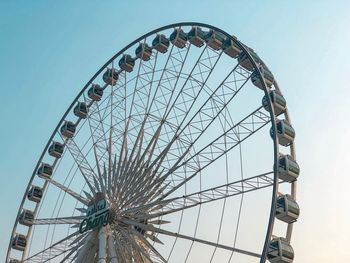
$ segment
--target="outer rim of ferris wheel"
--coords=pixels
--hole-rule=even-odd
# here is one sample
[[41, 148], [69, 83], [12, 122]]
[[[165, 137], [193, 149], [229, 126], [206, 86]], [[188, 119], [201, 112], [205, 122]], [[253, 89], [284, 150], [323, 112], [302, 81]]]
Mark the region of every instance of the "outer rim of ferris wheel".
[[[281, 180], [280, 171], [278, 166], [281, 155], [279, 150], [281, 146], [289, 149], [289, 156], [294, 160], [296, 159], [295, 154], [294, 138], [287, 145], [280, 145], [285, 138], [281, 137], [277, 126], [279, 121], [276, 117], [283, 113], [285, 121], [290, 125], [290, 118], [286, 107], [282, 113], [277, 114], [273, 99], [269, 94], [273, 91], [282, 94], [275, 79], [272, 83], [268, 83], [266, 76], [267, 67], [254, 51], [229, 34], [222, 30], [213, 26], [201, 23], [191, 22], [185, 22], [165, 26], [152, 31], [140, 37], [121, 50], [106, 63], [87, 83], [68, 108], [56, 127], [44, 149], [33, 172], [22, 200], [10, 239], [6, 260], [9, 262], [12, 250], [14, 250], [13, 241], [18, 225], [21, 225], [21, 215], [28, 199], [28, 195], [32, 188], [34, 179], [38, 177], [38, 171], [54, 139], [59, 134], [62, 138], [65, 147], [70, 138], [62, 136], [60, 129], [64, 123], [67, 117], [72, 111], [77, 103], [82, 97], [86, 98], [86, 92], [91, 86], [93, 82], [99, 76], [111, 65], [114, 70], [114, 62], [118, 58], [122, 56], [125, 52], [138, 43], [145, 43], [145, 39], [153, 35], [159, 35], [160, 32], [174, 28], [195, 27], [210, 30], [216, 34], [220, 34], [233, 43], [241, 50], [240, 56], [245, 55], [247, 60], [251, 63], [252, 67], [251, 73], [254, 73], [260, 84], [260, 89], [263, 90], [266, 103], [265, 108], [268, 112], [273, 144], [274, 160], [272, 192], [269, 220], [266, 232], [265, 240], [261, 254], [259, 254], [234, 248], [235, 252], [255, 255], [260, 257], [260, 262], [265, 262], [268, 254], [271, 250], [271, 243], [276, 215], [277, 200], [280, 195], [278, 191], [280, 182], [284, 182], [290, 183], [290, 193], [288, 193], [295, 201], [296, 197], [296, 180]], [[75, 193], [71, 193], [63, 186], [49, 178], [44, 178], [45, 181], [42, 188], [45, 192], [46, 187], [51, 184], [74, 196]], [[294, 220], [289, 220], [287, 230], [285, 235], [281, 240], [288, 245], [290, 242]], [[108, 187], [102, 182], [91, 182], [90, 188], [97, 193], [103, 187]], [[95, 199], [96, 195], [84, 198], [77, 194], [76, 196], [81, 202], [88, 206], [87, 200]], [[21, 253], [23, 262], [32, 262], [26, 257], [28, 245], [26, 246]], [[33, 225], [30, 225], [26, 236], [30, 239]], [[35, 221], [39, 208], [39, 203], [37, 203], [34, 210]], [[114, 83], [106, 84], [104, 88], [110, 86], [112, 89], [118, 84]], [[154, 46], [151, 46], [151, 51], [161, 55], [158, 49], [156, 52]], [[134, 227], [144, 227], [140, 221], [138, 226], [134, 221]], [[109, 224], [98, 225], [99, 229], [103, 229]], [[204, 241], [192, 237], [191, 241], [200, 242]], [[210, 49], [208, 42], [204, 42], [205, 48]], [[120, 74], [127, 71], [119, 69], [117, 74]], [[54, 164], [58, 163], [60, 158], [55, 158]], [[76, 123], [78, 127], [79, 122], [84, 118], [79, 118]], [[176, 234], [176, 238], [186, 238]], [[113, 81], [114, 71], [110, 74]], [[92, 106], [96, 101], [91, 100], [90, 102]], [[186, 40], [186, 45], [195, 46], [190, 44]], [[120, 223], [127, 224], [126, 220]], [[104, 261], [106, 257], [98, 260]], [[165, 233], [174, 236], [173, 233]], [[138, 58], [141, 62], [144, 59]], [[229, 249], [222, 246], [223, 249]], [[293, 261], [284, 261], [288, 263]], [[221, 48], [219, 51], [223, 53]], [[175, 46], [171, 43], [170, 46]], [[151, 237], [156, 239], [156, 236]]]

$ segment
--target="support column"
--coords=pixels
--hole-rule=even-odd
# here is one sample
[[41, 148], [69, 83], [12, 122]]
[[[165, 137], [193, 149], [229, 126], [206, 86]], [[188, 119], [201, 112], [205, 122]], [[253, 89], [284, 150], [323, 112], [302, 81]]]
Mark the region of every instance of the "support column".
[[98, 259], [98, 263], [107, 263], [107, 240], [106, 227], [101, 227], [99, 231], [98, 237], [99, 241]]
[[108, 237], [108, 254], [110, 261], [110, 263], [119, 263], [118, 261], [116, 249], [116, 245], [114, 241], [115, 241], [114, 237], [111, 232], [110, 234], [109, 232]]

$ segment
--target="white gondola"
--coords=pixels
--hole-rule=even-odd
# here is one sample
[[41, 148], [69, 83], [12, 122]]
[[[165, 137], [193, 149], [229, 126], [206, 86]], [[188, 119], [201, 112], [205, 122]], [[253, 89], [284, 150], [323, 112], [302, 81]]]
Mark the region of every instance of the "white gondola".
[[20, 263], [22, 262], [16, 259], [11, 259], [7, 262], [10, 263]]
[[[275, 116], [277, 116], [285, 112], [286, 108], [286, 101], [282, 95], [276, 90], [272, 90], [274, 91], [270, 91], [269, 94], [274, 111]], [[268, 100], [266, 96], [264, 96], [262, 100], [262, 104], [265, 110], [268, 111], [269, 111], [268, 102]]]
[[15, 235], [12, 240], [11, 244], [12, 248], [17, 250], [24, 251], [26, 247], [27, 243], [27, 240], [25, 235], [19, 234], [15, 234]]
[[297, 162], [289, 155], [280, 155], [278, 162], [278, 174], [279, 178], [287, 182], [291, 182], [295, 181], [298, 177], [300, 173], [300, 168]]
[[296, 222], [298, 218], [300, 213], [300, 209], [298, 204], [297, 203], [293, 198], [291, 195], [285, 194], [287, 195], [282, 195], [278, 197], [276, 204], [276, 218], [288, 224]]
[[65, 121], [60, 130], [62, 135], [68, 138], [72, 138], [73, 137], [76, 130], [76, 126], [73, 122], [69, 121]]
[[223, 48], [224, 53], [233, 58], [237, 58], [242, 51], [240, 47], [231, 39], [230, 38], [226, 38], [222, 45], [222, 50]]
[[[248, 56], [245, 52], [242, 52], [238, 58], [238, 61], [240, 65], [244, 68], [249, 71], [253, 71], [254, 70], [254, 66], [252, 62], [250, 60]], [[246, 46], [245, 46], [249, 53], [252, 57], [254, 61], [258, 64], [262, 61], [261, 60], [257, 54], [250, 48]]]
[[[267, 87], [271, 87], [273, 85], [274, 81], [274, 77], [272, 73], [267, 68], [262, 70], [262, 75], [267, 86]], [[251, 78], [252, 83], [257, 87], [261, 89], [265, 88], [264, 87], [263, 83], [262, 83], [258, 73], [256, 70], [252, 75]]]
[[29, 210], [23, 209], [19, 217], [19, 223], [23, 225], [29, 226], [33, 225], [34, 217], [34, 212]]
[[37, 203], [41, 201], [43, 194], [43, 189], [41, 187], [35, 186], [33, 185], [29, 191], [28, 190], [27, 196], [30, 201], [37, 202]]
[[283, 238], [274, 238], [270, 241], [267, 257], [270, 263], [292, 263], [294, 258], [294, 251], [291, 245]]
[[53, 141], [51, 145], [48, 150], [49, 155], [51, 155], [53, 157], [57, 158], [61, 158], [62, 154], [63, 154], [64, 146], [64, 145], [58, 142]]
[[186, 46], [187, 40], [187, 35], [182, 29], [176, 28], [175, 28], [173, 32], [170, 36], [170, 40], [172, 44], [179, 48], [184, 48]]
[[96, 101], [100, 101], [103, 95], [103, 89], [97, 84], [92, 84], [92, 85], [88, 91], [88, 97], [93, 100]]
[[111, 85], [115, 85], [117, 81], [119, 76], [118, 75], [118, 71], [117, 73], [116, 69], [112, 68], [107, 68], [106, 72], [103, 75], [103, 80], [106, 84]]
[[170, 42], [168, 38], [164, 35], [162, 34], [158, 34], [152, 42], [152, 46], [158, 51], [162, 53], [166, 53], [170, 44]]
[[134, 68], [135, 62], [133, 58], [129, 55], [123, 55], [121, 59], [120, 59], [118, 64], [121, 69], [126, 71], [127, 72], [132, 72], [133, 68]]
[[53, 167], [50, 165], [46, 163], [42, 163], [37, 172], [38, 176], [44, 179], [49, 179], [51, 176], [53, 172]]
[[140, 43], [138, 47], [136, 48], [135, 53], [137, 57], [142, 59], [142, 60], [146, 61], [150, 60], [152, 53], [152, 48], [150, 47], [145, 43]]
[[226, 37], [221, 33], [214, 30], [210, 30], [205, 36], [205, 40], [207, 45], [211, 47], [211, 48], [215, 50], [219, 50], [221, 49], [223, 44]]
[[82, 102], [77, 102], [79, 103], [75, 106], [74, 110], [74, 114], [78, 117], [84, 119], [87, 117], [88, 113], [88, 109], [86, 103]]
[[[276, 123], [277, 135], [279, 144], [283, 146], [288, 146], [294, 141], [295, 135], [295, 131], [291, 125], [285, 120], [278, 120], [277, 118]], [[274, 132], [271, 126], [270, 133], [270, 134], [273, 139], [274, 135]]]
[[188, 32], [187, 37], [190, 43], [198, 47], [200, 47], [204, 45], [205, 41], [205, 34], [200, 27], [194, 26], [193, 26], [189, 33]]

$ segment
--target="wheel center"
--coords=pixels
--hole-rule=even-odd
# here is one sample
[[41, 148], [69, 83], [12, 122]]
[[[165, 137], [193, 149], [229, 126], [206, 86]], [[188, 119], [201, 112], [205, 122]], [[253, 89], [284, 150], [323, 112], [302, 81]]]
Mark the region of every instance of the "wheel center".
[[86, 212], [86, 216], [83, 220], [80, 225], [79, 230], [80, 233], [84, 233], [90, 230], [94, 229], [98, 227], [105, 226], [109, 223], [110, 215], [110, 210], [109, 205], [103, 193], [96, 193], [96, 194], [92, 199], [89, 204]]

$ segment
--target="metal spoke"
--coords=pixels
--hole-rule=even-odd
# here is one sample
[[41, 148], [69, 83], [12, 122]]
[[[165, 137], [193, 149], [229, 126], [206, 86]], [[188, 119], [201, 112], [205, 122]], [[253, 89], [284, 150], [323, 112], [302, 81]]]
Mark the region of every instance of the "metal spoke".
[[[148, 103], [148, 99], [150, 95], [150, 91], [152, 87], [154, 77], [155, 69], [157, 62], [158, 53], [156, 53], [148, 62], [140, 61], [137, 78], [136, 78], [134, 90], [132, 94], [131, 106], [129, 112], [128, 117], [126, 117], [126, 122], [125, 127], [123, 132], [122, 145], [120, 148], [119, 161], [119, 168], [122, 161], [124, 164], [118, 172], [117, 176], [127, 170], [131, 164], [131, 160], [139, 142], [142, 137], [142, 128], [138, 129], [141, 124], [145, 118], [142, 114], [147, 107]], [[128, 147], [127, 145], [129, 141], [134, 142], [134, 146], [131, 151], [128, 157], [127, 152]], [[144, 72], [144, 76], [141, 77], [140, 72]], [[146, 100], [146, 105], [144, 101], [144, 100]], [[133, 133], [134, 130], [137, 133]], [[134, 112], [134, 116], [132, 116]]]
[[[224, 133], [211, 142], [192, 156], [181, 163], [181, 158], [176, 163], [164, 176], [165, 178], [172, 174], [181, 167], [185, 166], [188, 168], [187, 173], [191, 173], [186, 175], [180, 176], [183, 180], [175, 186], [169, 185], [168, 189], [163, 198], [167, 196], [179, 188], [195, 176], [202, 170], [238, 145], [261, 129], [270, 122], [270, 118], [260, 107], [254, 111]], [[220, 146], [226, 144], [227, 148], [224, 149]]]
[[[167, 156], [168, 162], [170, 158], [177, 161], [175, 165], [181, 161], [186, 155], [188, 155], [195, 142], [216, 118], [220, 115], [227, 105], [243, 87], [249, 78], [250, 75], [243, 70], [237, 65], [227, 76], [224, 80], [210, 96], [203, 105], [191, 119], [181, 130], [177, 128], [178, 132], [174, 133], [173, 138], [170, 142], [165, 140], [167, 144], [165, 149], [162, 152], [167, 151], [172, 157]], [[187, 150], [179, 151], [179, 155], [169, 148], [176, 143], [178, 151], [182, 148]], [[172, 170], [172, 178], [174, 177], [185, 178], [185, 176], [178, 174], [176, 170]], [[227, 101], [223, 101], [223, 95], [230, 96]], [[177, 127], [178, 125], [174, 124], [168, 127]], [[213, 104], [218, 105], [219, 103], [220, 107], [213, 107]], [[161, 124], [166, 122], [159, 120]], [[242, 76], [238, 79], [237, 75]]]
[[52, 179], [48, 179], [48, 178], [44, 180], [46, 180], [52, 184], [53, 185], [59, 188], [63, 191], [67, 193], [71, 196], [75, 198], [77, 200], [85, 205], [88, 205], [89, 202], [90, 201], [79, 194], [75, 192], [69, 188]]
[[[164, 115], [160, 120], [160, 125], [166, 124], [165, 120], [174, 122], [174, 125], [169, 126], [165, 126], [165, 140], [161, 140], [158, 142], [164, 142], [157, 145], [160, 151], [165, 147], [169, 148], [174, 141], [171, 141], [172, 137], [179, 138], [179, 135], [175, 133], [178, 131], [190, 112], [206, 84], [222, 53], [218, 53], [215, 51], [210, 51], [206, 48], [204, 48], [188, 76], [185, 80], [175, 98], [171, 104], [166, 101], [162, 103], [165, 110]], [[174, 88], [169, 99], [171, 100], [174, 94], [175, 89]], [[165, 156], [165, 160], [169, 163], [168, 156]], [[153, 115], [159, 115], [155, 111]], [[179, 149], [179, 155], [183, 152]], [[152, 110], [149, 114], [153, 114]]]
[[84, 236], [78, 236], [79, 232], [80, 231], [77, 231], [60, 240], [49, 247], [24, 260], [24, 262], [29, 263], [41, 263], [49, 261], [65, 253], [66, 252], [71, 250], [70, 244], [74, 242], [76, 239], [80, 239]]
[[96, 186], [93, 179], [96, 179], [96, 175], [93, 169], [78, 146], [73, 139], [68, 139], [66, 145], [73, 158], [82, 174], [85, 181], [89, 187], [92, 193], [96, 193]]
[[136, 208], [131, 208], [125, 212], [131, 212], [144, 209], [150, 209], [153, 213], [149, 215], [149, 218], [155, 218], [186, 209], [195, 207], [203, 204], [220, 200], [226, 198], [261, 189], [272, 186], [274, 181], [273, 176], [273, 172], [268, 172], [256, 176], [247, 178], [205, 190], [198, 192], [178, 197], [168, 199], [158, 200], [152, 203], [141, 206]]
[[[100, 167], [103, 167], [103, 164], [107, 161], [104, 157], [107, 149], [107, 145], [106, 132], [104, 128], [104, 123], [101, 114], [101, 110], [98, 104], [98, 102], [92, 102], [90, 107], [89, 108], [88, 122], [90, 129], [91, 136], [93, 144], [96, 163], [97, 169], [99, 173], [100, 176], [101, 174]], [[108, 100], [110, 99], [108, 96]], [[87, 101], [86, 97], [85, 100]]]
[[[202, 53], [200, 56], [191, 72], [196, 72], [195, 70], [198, 65], [200, 65], [201, 61], [202, 61], [201, 58], [204, 52], [204, 49]], [[169, 94], [169, 89], [171, 92], [172, 95], [175, 89], [171, 87], [170, 89], [168, 87], [163, 84], [164, 85], [159, 85], [159, 87], [164, 88], [168, 88], [168, 92]], [[157, 105], [157, 99], [156, 95], [152, 101], [153, 105]], [[167, 105], [170, 103], [165, 101], [163, 101], [159, 104]], [[207, 78], [208, 78], [211, 72], [209, 69], [206, 73], [208, 73]], [[181, 93], [184, 89], [186, 83], [185, 83], [182, 88], [180, 92]], [[176, 79], [175, 84], [176, 87], [178, 77], [174, 79]], [[175, 100], [176, 102], [179, 97], [180, 97], [179, 94]], [[204, 81], [202, 84], [203, 86], [206, 80], [202, 80]], [[182, 68], [181, 66], [179, 72], [181, 72]], [[199, 89], [201, 86], [202, 85], [198, 85]], [[159, 131], [161, 126], [159, 126], [158, 129]], [[187, 52], [185, 57], [186, 59], [187, 54]], [[162, 120], [161, 124], [164, 123]], [[156, 130], [153, 130], [153, 134], [155, 131]], [[204, 59], [203, 60], [203, 61], [207, 59], [208, 58]], [[203, 78], [203, 73], [201, 75]], [[157, 90], [158, 92], [158, 88], [157, 86]], [[165, 107], [165, 108], [166, 109], [168, 106]], [[149, 115], [147, 114], [146, 114], [147, 116]], [[163, 97], [165, 98], [164, 95]], [[170, 98], [172, 97], [171, 95]], [[174, 103], [173, 106], [175, 105]], [[159, 113], [159, 108], [158, 111]], [[197, 74], [199, 74], [198, 72]], [[203, 65], [203, 62], [202, 63]], [[215, 64], [214, 65], [215, 67]], [[163, 75], [162, 76], [163, 78]], [[162, 93], [163, 95], [163, 92]], [[151, 107], [150, 108], [151, 110]]]
[[78, 250], [75, 263], [93, 262], [91, 261], [87, 261], [88, 257], [92, 255], [89, 255], [89, 251], [96, 251], [97, 235], [97, 231], [91, 231], [86, 237], [80, 249]]
[[261, 256], [262, 255], [256, 253], [245, 250], [240, 249], [224, 245], [197, 238], [174, 232], [169, 231], [162, 229], [154, 227], [155, 226], [140, 223], [130, 220], [126, 219], [122, 219], [124, 223], [132, 225], [137, 226], [148, 231], [154, 232], [172, 237], [184, 239], [200, 243], [214, 247], [216, 247], [227, 250], [242, 254], [249, 256], [260, 258]]
[[211, 124], [215, 121], [214, 120], [222, 115], [222, 111], [225, 111], [226, 107], [243, 87], [247, 82], [250, 76], [250, 73], [242, 73], [242, 69], [237, 65], [226, 77], [214, 91], [208, 90], [207, 93], [210, 94], [209, 98], [205, 101], [201, 107], [181, 130], [179, 130], [171, 143], [174, 141], [178, 141], [181, 146], [186, 149], [185, 154], [175, 157], [182, 159], [190, 152], [191, 148], [194, 144]]
[[[191, 72], [191, 74], [195, 75], [199, 75], [201, 77], [201, 81], [200, 79], [195, 79], [197, 84], [196, 87], [199, 88], [200, 93], [201, 89], [205, 84], [217, 62], [221, 54], [216, 54], [215, 59], [216, 59], [214, 63], [210, 65], [211, 67], [207, 66], [207, 70], [205, 72], [201, 72], [200, 69], [198, 71], [197, 67], [201, 68], [200, 67], [200, 65], [204, 66], [204, 61], [206, 61], [210, 60], [210, 56], [208, 59], [208, 57], [202, 58], [202, 56], [205, 50], [204, 49], [196, 63]], [[173, 109], [174, 106], [176, 101], [183, 101], [183, 104], [186, 100], [186, 97], [182, 95], [181, 97], [180, 94], [184, 93], [188, 96], [185, 88], [186, 86], [186, 81], [184, 85], [183, 85], [179, 94], [175, 100], [172, 107], [169, 109]], [[197, 96], [190, 97], [192, 96], [191, 94], [189, 98], [193, 99], [193, 102], [191, 106], [191, 108], [193, 104], [197, 97]], [[158, 132], [159, 132], [162, 124], [166, 122], [162, 121], [161, 120], [161, 124], [158, 128]], [[166, 155], [162, 154], [158, 155], [163, 157], [163, 159], [168, 157]], [[165, 107], [166, 109], [167, 107], [167, 103], [164, 103]], [[156, 158], [155, 162], [153, 164], [157, 161], [160, 158]], [[194, 88], [193, 84], [191, 88]], [[156, 136], [157, 132], [155, 132]]]
[[33, 225], [42, 225], [61, 224], [79, 224], [84, 218], [84, 216], [72, 216], [74, 217], [69, 217], [51, 218], [42, 218], [36, 219], [33, 221]]
[[219, 248], [231, 251], [245, 255], [253, 257], [260, 258], [261, 256], [260, 254], [237, 248], [224, 245], [201, 239], [193, 237], [178, 233], [172, 232], [157, 228], [152, 228], [152, 230], [160, 234], [188, 240], [196, 242], [210, 246], [217, 248]]

